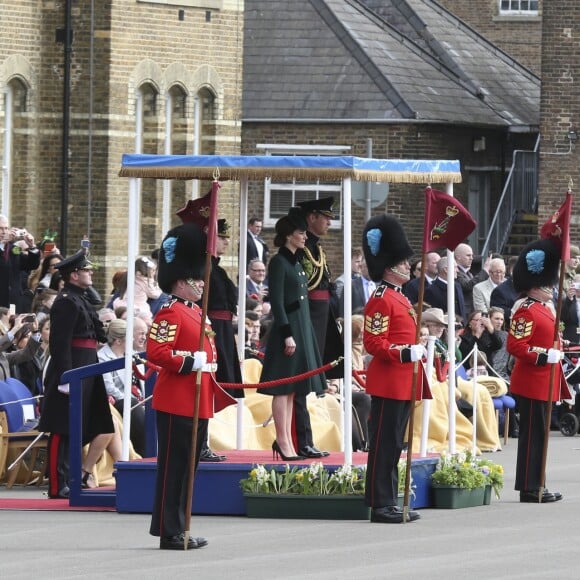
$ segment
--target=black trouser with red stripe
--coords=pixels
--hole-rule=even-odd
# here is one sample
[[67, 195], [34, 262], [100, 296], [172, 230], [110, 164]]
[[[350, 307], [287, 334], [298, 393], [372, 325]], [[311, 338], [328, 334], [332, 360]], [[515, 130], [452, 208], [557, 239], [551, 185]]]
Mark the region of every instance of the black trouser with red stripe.
[[[156, 487], [150, 532], [152, 536], [172, 537], [184, 532], [186, 506], [187, 502], [189, 463], [193, 423], [193, 418], [157, 411], [158, 450]], [[197, 436], [196, 469], [198, 464], [202, 446], [207, 437], [208, 419], [199, 419]]]
[[49, 498], [67, 497], [68, 493], [69, 469], [69, 436], [57, 433], [50, 433], [48, 440], [47, 452], [49, 485], [48, 494]]
[[410, 401], [395, 400], [372, 396], [369, 426], [369, 447], [365, 488], [365, 502], [369, 507], [378, 508], [397, 505], [398, 493], [398, 464], [404, 444], [404, 437], [407, 424], [410, 414]]
[[541, 487], [545, 487], [545, 482], [541, 480], [541, 466], [545, 436], [545, 426], [547, 402], [518, 396], [518, 403], [520, 419], [516, 471], [515, 489], [522, 491], [536, 491]]

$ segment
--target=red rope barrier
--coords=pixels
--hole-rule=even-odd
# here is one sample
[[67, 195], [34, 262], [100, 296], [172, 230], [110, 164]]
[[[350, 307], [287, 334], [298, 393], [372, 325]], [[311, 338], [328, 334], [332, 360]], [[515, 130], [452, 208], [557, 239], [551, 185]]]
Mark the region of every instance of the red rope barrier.
[[233, 388], [255, 389], [260, 388], [268, 388], [284, 384], [301, 381], [315, 375], [320, 374], [338, 365], [341, 361], [342, 357], [341, 357], [321, 367], [302, 373], [301, 374], [256, 384], [238, 383], [220, 383], [220, 387], [228, 389]]

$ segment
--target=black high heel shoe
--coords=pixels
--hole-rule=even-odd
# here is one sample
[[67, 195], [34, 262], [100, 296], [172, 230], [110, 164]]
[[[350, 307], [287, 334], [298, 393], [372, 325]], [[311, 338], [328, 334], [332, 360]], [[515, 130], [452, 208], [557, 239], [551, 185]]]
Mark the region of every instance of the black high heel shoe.
[[276, 460], [280, 457], [285, 461], [297, 461], [304, 458], [300, 455], [290, 456], [285, 456], [276, 440], [272, 444], [273, 460], [276, 459]]

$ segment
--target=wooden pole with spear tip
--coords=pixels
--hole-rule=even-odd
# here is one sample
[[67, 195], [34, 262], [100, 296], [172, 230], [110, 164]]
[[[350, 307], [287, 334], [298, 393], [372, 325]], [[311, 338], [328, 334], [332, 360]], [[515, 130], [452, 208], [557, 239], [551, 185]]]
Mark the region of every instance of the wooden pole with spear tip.
[[[208, 308], [209, 288], [212, 265], [211, 259], [215, 251], [215, 240], [217, 233], [217, 192], [220, 186], [219, 181], [219, 169], [214, 170], [212, 186], [209, 222], [207, 237], [207, 246], [204, 279], [204, 290], [202, 300], [202, 310], [199, 343], [198, 351], [203, 351], [206, 333], [206, 323]], [[195, 393], [191, 442], [188, 470], [187, 495], [185, 517], [184, 550], [187, 550], [190, 532], [191, 516], [195, 476], [196, 458], [198, 438], [199, 410], [203, 369], [198, 369], [196, 375]]]

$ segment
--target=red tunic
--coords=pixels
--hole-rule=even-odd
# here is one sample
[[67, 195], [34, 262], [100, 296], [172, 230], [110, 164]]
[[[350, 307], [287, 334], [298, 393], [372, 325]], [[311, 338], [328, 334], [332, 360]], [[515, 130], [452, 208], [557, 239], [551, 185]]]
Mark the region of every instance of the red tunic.
[[[365, 307], [365, 324], [363, 338], [364, 346], [368, 353], [373, 356], [368, 368], [366, 382], [366, 392], [371, 395], [398, 400], [411, 400], [414, 363], [401, 361], [401, 348], [415, 344], [417, 327], [415, 311], [406, 296], [383, 283], [377, 289]], [[419, 364], [416, 400], [431, 399], [431, 394], [422, 364]]]
[[[546, 354], [553, 345], [555, 318], [552, 310], [542, 303], [532, 299], [526, 299], [514, 314], [511, 323], [506, 345], [507, 351], [516, 358], [510, 381], [510, 391], [514, 394], [537, 400], [548, 401], [551, 364], [538, 365], [539, 355]], [[571, 397], [563, 372], [561, 365], [557, 363], [554, 385], [553, 400], [567, 399]]]
[[[181, 374], [191, 361], [193, 354], [199, 347], [202, 311], [196, 304], [173, 299], [158, 311], [150, 330], [147, 342], [147, 359], [161, 368], [154, 388], [152, 405], [154, 409], [176, 415], [192, 417], [194, 412], [195, 390], [197, 371], [187, 371]], [[211, 372], [202, 372], [199, 412], [199, 418], [212, 418], [214, 411], [214, 387], [219, 389]], [[206, 322], [205, 329], [204, 350], [207, 354], [207, 363], [213, 363], [218, 359], [211, 333], [211, 325]]]

